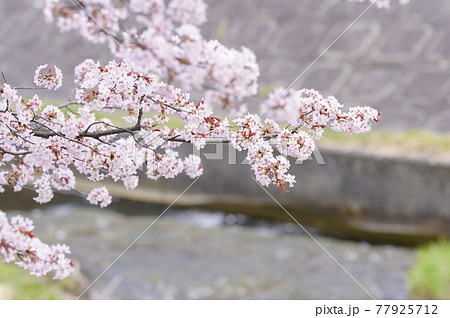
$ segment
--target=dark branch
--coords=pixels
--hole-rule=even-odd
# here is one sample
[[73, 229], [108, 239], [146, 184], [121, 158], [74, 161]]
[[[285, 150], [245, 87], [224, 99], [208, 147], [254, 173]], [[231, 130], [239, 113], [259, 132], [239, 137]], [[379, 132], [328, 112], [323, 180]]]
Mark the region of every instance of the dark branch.
[[57, 106], [59, 108], [63, 108], [67, 107], [71, 105], [82, 105], [84, 104], [74, 101], [69, 101], [65, 103]]
[[1, 147], [0, 148], [0, 152], [16, 156], [20, 156], [29, 154], [33, 153], [31, 151], [23, 152], [16, 152], [8, 151]]
[[[96, 122], [92, 124], [85, 130], [79, 133], [77, 137], [87, 137], [97, 139], [104, 136], [115, 135], [123, 133], [130, 133], [135, 132], [141, 130], [141, 123], [143, 115], [142, 109], [139, 111], [137, 123], [134, 126], [121, 128], [115, 128], [107, 130], [95, 132], [89, 132], [88, 130], [94, 125], [101, 122]], [[34, 131], [34, 135], [38, 137], [44, 138], [48, 138], [54, 136], [61, 136], [61, 134], [54, 131]]]

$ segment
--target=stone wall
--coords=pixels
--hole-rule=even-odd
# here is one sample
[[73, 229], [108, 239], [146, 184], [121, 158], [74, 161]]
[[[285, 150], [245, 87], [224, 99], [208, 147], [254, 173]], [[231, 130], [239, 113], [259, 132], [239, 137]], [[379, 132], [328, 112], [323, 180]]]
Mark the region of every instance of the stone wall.
[[[205, 0], [209, 5], [208, 11], [209, 21], [203, 30], [208, 37], [218, 38], [227, 45], [234, 47], [247, 46], [256, 52], [261, 68], [261, 86], [266, 88], [275, 84], [287, 86], [295, 81], [293, 88], [316, 88], [327, 94], [334, 94], [344, 103], [351, 106], [358, 104], [375, 106], [382, 111], [383, 120], [378, 129], [426, 128], [444, 132], [450, 132], [450, 75], [450, 25], [447, 20], [450, 15], [450, 2], [441, 0], [414, 0], [407, 6], [400, 7], [396, 5], [390, 10], [378, 10], [373, 6], [362, 15], [368, 4], [348, 3], [344, 0], [226, 0]], [[109, 53], [105, 47], [90, 44], [73, 33], [60, 35], [53, 26], [45, 25], [41, 13], [30, 4], [40, 4], [41, 0], [0, 1], [0, 27], [2, 31], [0, 51], [0, 68], [14, 84], [30, 84], [36, 65], [46, 63], [60, 65], [66, 75], [66, 83], [71, 81], [74, 66], [87, 57], [108, 61]], [[70, 92], [70, 85], [66, 85], [59, 96], [66, 97]], [[250, 107], [257, 107], [261, 97], [249, 100]], [[351, 24], [343, 36], [338, 36]], [[325, 51], [323, 55], [313, 63]]]

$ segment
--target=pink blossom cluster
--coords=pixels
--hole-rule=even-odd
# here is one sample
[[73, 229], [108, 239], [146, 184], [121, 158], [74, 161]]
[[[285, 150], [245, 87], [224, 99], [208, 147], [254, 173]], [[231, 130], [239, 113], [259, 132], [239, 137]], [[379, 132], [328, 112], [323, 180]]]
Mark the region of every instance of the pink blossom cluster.
[[[259, 67], [253, 52], [243, 46], [240, 50], [225, 47], [216, 40], [207, 40], [201, 35], [200, 28], [206, 21], [206, 3], [202, 0], [133, 0], [121, 1], [99, 0], [85, 0], [81, 2], [66, 0], [46, 0], [44, 14], [48, 23], [54, 22], [63, 33], [75, 29], [85, 38], [94, 43], [107, 43], [113, 55], [117, 58], [123, 60], [142, 73], [153, 73], [168, 83], [174, 84], [186, 91], [199, 90], [211, 105], [243, 107], [239, 103], [243, 98], [255, 95], [258, 87]], [[371, 2], [379, 8], [388, 8], [393, 0], [347, 0], [354, 2]], [[397, 0], [402, 4], [406, 4], [410, 0]]]
[[90, 192], [87, 196], [87, 200], [88, 200], [90, 204], [96, 205], [100, 205], [102, 208], [107, 206], [112, 203], [112, 198], [108, 191], [105, 187], [101, 187], [91, 190]]
[[[346, 1], [355, 2], [369, 2], [375, 5], [376, 7], [380, 9], [389, 9], [391, 4], [392, 0], [348, 0]], [[406, 4], [410, 2], [410, 0], [396, 0], [401, 4]]]
[[74, 265], [65, 255], [70, 253], [70, 249], [65, 245], [48, 245], [40, 241], [34, 234], [34, 226], [32, 220], [19, 216], [15, 216], [9, 221], [5, 213], [0, 211], [0, 253], [3, 257], [3, 261], [7, 263], [14, 262], [20, 267], [29, 271], [31, 275], [42, 276], [54, 270], [54, 279], [63, 279], [70, 275], [75, 270]]
[[62, 86], [62, 74], [61, 70], [54, 66], [54, 71], [50, 68], [47, 69], [47, 64], [40, 66], [36, 69], [34, 79], [34, 83], [39, 87], [44, 87], [47, 89], [53, 89], [55, 90]]
[[201, 162], [200, 157], [190, 154], [192, 155], [190, 155], [184, 159], [184, 168], [185, 172], [188, 176], [192, 178], [196, 178], [202, 175], [203, 173], [203, 166]]
[[[26, 101], [7, 84], [0, 88], [2, 111], [0, 115], [0, 166], [4, 167], [0, 173], [0, 192], [6, 186], [13, 186], [15, 191], [19, 191], [29, 183], [33, 184], [37, 194], [35, 200], [41, 203], [50, 202], [55, 190], [61, 191], [74, 190], [76, 182], [74, 170], [96, 183], [109, 177], [116, 182], [121, 181], [126, 189], [135, 189], [139, 182], [138, 170], [143, 166], [147, 167], [146, 176], [152, 180], [160, 177], [173, 178], [183, 172], [193, 178], [200, 176], [203, 170], [199, 157], [191, 155], [183, 160], [175, 149], [183, 142], [191, 143], [200, 150], [209, 142], [230, 142], [235, 149], [247, 152], [248, 158], [257, 180], [266, 185], [274, 184], [284, 191], [284, 184], [294, 185], [294, 177], [288, 174], [289, 162], [286, 157], [304, 160], [311, 155], [326, 126], [330, 123], [333, 130], [351, 133], [360, 133], [369, 131], [371, 121], [378, 121], [379, 113], [369, 107], [355, 107], [346, 112], [342, 110], [343, 106], [332, 96], [324, 98], [316, 90], [291, 91], [281, 98], [269, 97], [273, 105], [267, 112], [268, 118], [264, 121], [256, 114], [247, 114], [232, 121], [214, 116], [214, 111], [206, 100], [191, 101], [188, 93], [138, 72], [124, 62], [111, 62], [105, 67], [91, 60], [86, 60], [75, 68], [75, 100], [62, 105], [43, 105], [38, 96]], [[106, 187], [93, 189], [87, 198], [90, 203], [105, 207], [112, 202]], [[96, 112], [100, 110], [110, 113], [120, 113], [124, 121], [131, 125], [127, 127], [116, 126], [107, 118], [98, 118]], [[184, 123], [183, 129], [172, 129], [168, 123], [178, 116]], [[273, 139], [280, 154], [275, 156], [271, 143]], [[288, 126], [283, 128], [276, 122], [287, 122]], [[61, 108], [68, 108], [67, 114]]]
[[[275, 90], [261, 107], [262, 114], [267, 118], [248, 113], [242, 99], [256, 94], [259, 70], [254, 53], [244, 47], [239, 50], [227, 48], [215, 40], [205, 40], [198, 29], [206, 20], [204, 0], [127, 0], [123, 1], [99, 0], [67, 1], [63, 0], [47, 0], [44, 12], [47, 22], [55, 21], [61, 31], [77, 30], [83, 37], [95, 43], [109, 43], [112, 53], [123, 62], [110, 61], [106, 66], [89, 59], [75, 67], [75, 99], [60, 105], [45, 105], [37, 95], [27, 100], [20, 96], [18, 90], [6, 83], [0, 87], [0, 193], [8, 186], [19, 192], [32, 184], [36, 192], [35, 200], [41, 204], [52, 200], [55, 191], [70, 191], [76, 188], [76, 175], [81, 175], [93, 182], [109, 179], [122, 183], [126, 189], [136, 189], [142, 176], [151, 179], [176, 177], [183, 172], [193, 179], [203, 174], [203, 166], [198, 156], [192, 155], [182, 158], [176, 150], [184, 141], [201, 150], [208, 143], [226, 142], [239, 151], [245, 151], [256, 180], [265, 186], [275, 185], [283, 192], [296, 182], [294, 176], [289, 174], [290, 158], [305, 160], [312, 154], [327, 125], [338, 132], [361, 133], [369, 131], [371, 122], [380, 120], [378, 112], [370, 107], [355, 107], [345, 111], [340, 103], [332, 96], [324, 97], [314, 90]], [[13, 254], [21, 259], [19, 265], [39, 276], [55, 269], [57, 278], [68, 276], [70, 261], [63, 256], [70, 251], [64, 246], [45, 246], [32, 235], [32, 225], [29, 220], [17, 216], [10, 224], [5, 216], [0, 215], [1, 252], [7, 261], [14, 261]], [[43, 65], [37, 68], [34, 81], [37, 86], [57, 90], [62, 84], [61, 70]], [[112, 199], [106, 187], [97, 187], [86, 196], [89, 203], [105, 207], [111, 203]], [[214, 111], [214, 106], [235, 106], [234, 115], [224, 118]], [[118, 125], [99, 112], [119, 115], [126, 125]], [[192, 100], [190, 92], [201, 89], [204, 99]], [[171, 128], [170, 122], [177, 119], [183, 122], [182, 128]], [[137, 174], [141, 167], [145, 167], [145, 174]]]
[[[47, 22], [54, 22], [63, 33], [75, 29], [85, 38], [95, 43], [108, 43], [114, 56], [125, 61], [136, 69], [144, 73], [154, 73], [169, 83], [173, 83], [185, 90], [201, 90], [211, 104], [230, 105], [248, 96], [256, 94], [259, 69], [254, 53], [248, 49], [243, 47], [239, 50], [227, 48], [215, 40], [207, 40], [202, 37], [199, 28], [206, 20], [206, 5], [203, 0], [137, 0], [125, 1], [83, 0], [79, 6], [74, 1], [56, 0], [47, 0], [44, 12]], [[129, 24], [130, 28], [122, 27]]]
[[300, 130], [296, 131], [292, 131], [287, 129], [283, 129], [279, 134], [276, 144], [278, 150], [282, 155], [294, 157], [302, 161], [308, 159], [311, 155], [315, 149], [315, 143], [313, 138], [307, 132]]
[[281, 87], [276, 89], [260, 107], [261, 111], [268, 117], [278, 121], [285, 121], [294, 127], [305, 127], [314, 140], [320, 140], [326, 127], [330, 123], [333, 130], [341, 132], [347, 132], [351, 134], [356, 134], [368, 132], [372, 121], [379, 121], [380, 115], [377, 111], [372, 108], [367, 106], [350, 108], [348, 112], [343, 112], [343, 105], [339, 103], [334, 96], [323, 97], [320, 93], [312, 89], [304, 89], [299, 91], [295, 91], [291, 89], [287, 90]]
[[[76, 182], [73, 169], [95, 182], [108, 178], [122, 182], [127, 189], [134, 189], [139, 183], [138, 170], [143, 164], [149, 167], [147, 177], [154, 179], [161, 177], [172, 178], [184, 171], [191, 177], [198, 177], [203, 170], [198, 162], [200, 159], [192, 156], [183, 161], [176, 152], [171, 149], [179, 146], [181, 142], [169, 141], [184, 136], [190, 141], [205, 139], [214, 125], [213, 119], [208, 116], [213, 112], [204, 102], [194, 103], [189, 101], [189, 94], [136, 72], [125, 63], [110, 62], [107, 66], [103, 67], [91, 60], [87, 60], [75, 68], [76, 86], [76, 100], [61, 106], [50, 105], [44, 106], [38, 95], [26, 102], [13, 88], [6, 84], [0, 89], [2, 110], [0, 116], [0, 192], [4, 192], [4, 186], [13, 186], [15, 191], [20, 191], [30, 183], [34, 185], [37, 195], [34, 199], [41, 204], [51, 201], [55, 190], [74, 190]], [[135, 125], [128, 127], [117, 127], [107, 118], [97, 118], [95, 112], [99, 110], [110, 112], [125, 111], [123, 119]], [[105, 207], [112, 202], [106, 188], [102, 187], [92, 191], [87, 198], [90, 203]], [[165, 125], [169, 119], [169, 115], [179, 113], [186, 122], [186, 129], [180, 132]], [[157, 148], [165, 149], [165, 153], [158, 153]], [[68, 108], [67, 115], [62, 111], [63, 107]], [[196, 144], [199, 148], [203, 144], [204, 140]]]

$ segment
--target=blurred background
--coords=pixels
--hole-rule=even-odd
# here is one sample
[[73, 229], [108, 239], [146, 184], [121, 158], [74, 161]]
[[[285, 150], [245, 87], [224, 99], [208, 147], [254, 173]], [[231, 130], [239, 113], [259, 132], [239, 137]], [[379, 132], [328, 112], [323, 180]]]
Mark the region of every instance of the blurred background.
[[[413, 1], [407, 6], [394, 5], [389, 11], [371, 8], [362, 14], [368, 5], [351, 3], [341, 0], [291, 0], [282, 2], [270, 0], [222, 1], [208, 0], [208, 23], [202, 28], [206, 38], [216, 38], [229, 47], [247, 46], [256, 53], [261, 69], [259, 95], [247, 101], [254, 109], [274, 87], [292, 85], [294, 89], [313, 88], [336, 97], [346, 106], [369, 105], [381, 110], [383, 119], [369, 135], [347, 137], [328, 132], [313, 160], [293, 167], [299, 183], [290, 193], [280, 196], [275, 189], [271, 193], [320, 244], [315, 241], [252, 180], [249, 166], [231, 165], [225, 159], [205, 162], [205, 175], [155, 225], [82, 296], [88, 298], [138, 299], [257, 299], [369, 299], [450, 298], [450, 246], [444, 238], [450, 231], [450, 23], [450, 3], [442, 0]], [[0, 194], [0, 208], [10, 213], [26, 214], [36, 221], [38, 234], [48, 241], [69, 243], [80, 268], [79, 274], [60, 285], [44, 279], [33, 279], [15, 268], [0, 264], [0, 298], [71, 298], [78, 296], [191, 182], [182, 178], [174, 181], [143, 182], [139, 191], [127, 193], [113, 184], [108, 185], [117, 197], [108, 211], [89, 207], [76, 196], [58, 196], [51, 206], [39, 206], [33, 202], [31, 192]], [[51, 98], [65, 101], [70, 94], [74, 66], [88, 57], [106, 63], [111, 58], [107, 48], [89, 43], [74, 33], [60, 34], [54, 26], [45, 24], [40, 9], [42, 0], [20, 0], [0, 2], [0, 68], [11, 85], [30, 86], [36, 65], [55, 64], [63, 70], [65, 85]], [[206, 152], [218, 152], [211, 146]], [[230, 156], [226, 147], [223, 158]]]

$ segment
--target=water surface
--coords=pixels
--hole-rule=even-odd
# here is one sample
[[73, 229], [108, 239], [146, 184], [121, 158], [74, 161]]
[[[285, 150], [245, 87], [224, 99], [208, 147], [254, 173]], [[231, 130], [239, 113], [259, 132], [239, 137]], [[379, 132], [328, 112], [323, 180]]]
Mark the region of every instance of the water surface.
[[[126, 299], [370, 299], [369, 295], [330, 257], [329, 253], [377, 299], [403, 299], [409, 297], [404, 277], [413, 260], [413, 253], [411, 249], [390, 246], [375, 246], [362, 242], [353, 242], [322, 237], [316, 233], [311, 233], [322, 245], [324, 250], [295, 224], [269, 224], [249, 219], [240, 215], [231, 215], [215, 211], [185, 210], [169, 210], [155, 222], [164, 207], [144, 205], [115, 206], [121, 213], [111, 209], [100, 209], [70, 203], [34, 210], [28, 214], [35, 221], [38, 235], [44, 240], [54, 242], [65, 242], [71, 246], [74, 258], [87, 279], [92, 282], [110, 265], [114, 263], [88, 291], [89, 298]], [[115, 262], [113, 261], [144, 231], [141, 237]], [[27, 213], [16, 209], [13, 213]]]

